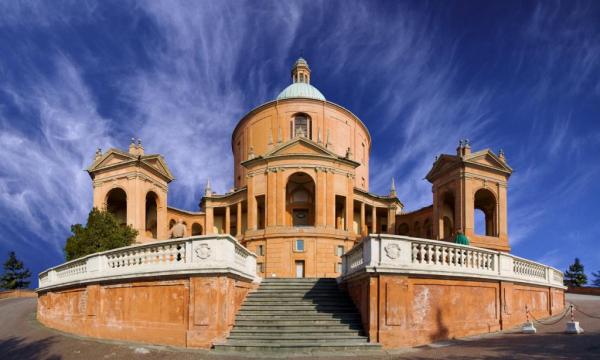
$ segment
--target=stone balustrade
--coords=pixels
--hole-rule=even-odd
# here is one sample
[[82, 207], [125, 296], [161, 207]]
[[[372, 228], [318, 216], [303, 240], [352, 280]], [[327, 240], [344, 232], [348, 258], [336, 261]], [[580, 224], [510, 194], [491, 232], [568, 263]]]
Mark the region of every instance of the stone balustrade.
[[89, 255], [51, 268], [39, 274], [39, 290], [45, 290], [53, 287], [107, 280], [130, 278], [139, 278], [187, 274], [208, 274], [229, 273], [252, 281], [258, 279], [256, 273], [256, 256], [240, 244], [231, 235], [204, 235], [135, 245]]
[[562, 273], [558, 270], [551, 267], [506, 253], [470, 246], [441, 241], [395, 235], [379, 234], [370, 236], [343, 255], [342, 281], [360, 272], [391, 273], [398, 273], [422, 275], [434, 275], [503, 280], [564, 288]]

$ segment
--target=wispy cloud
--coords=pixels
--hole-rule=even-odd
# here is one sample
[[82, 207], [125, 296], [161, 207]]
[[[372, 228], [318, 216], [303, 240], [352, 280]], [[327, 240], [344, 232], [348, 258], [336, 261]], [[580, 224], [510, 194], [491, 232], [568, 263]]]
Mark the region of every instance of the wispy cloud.
[[[90, 178], [83, 170], [91, 162], [94, 152], [94, 146], [90, 139], [98, 140], [106, 144], [113, 143], [108, 134], [108, 120], [98, 115], [95, 102], [81, 78], [77, 66], [66, 58], [59, 55], [53, 58], [53, 76], [48, 76], [31, 67], [22, 70], [28, 72], [28, 80], [24, 83], [3, 83], [0, 90], [11, 94], [20, 113], [34, 114], [30, 124], [23, 124], [6, 112], [0, 112], [0, 162], [2, 166], [0, 173], [0, 210], [3, 215], [1, 241], [13, 242], [17, 241], [38, 248], [47, 247], [61, 255], [65, 232], [70, 224], [81, 221], [91, 206]], [[37, 238], [27, 236], [32, 232]]]

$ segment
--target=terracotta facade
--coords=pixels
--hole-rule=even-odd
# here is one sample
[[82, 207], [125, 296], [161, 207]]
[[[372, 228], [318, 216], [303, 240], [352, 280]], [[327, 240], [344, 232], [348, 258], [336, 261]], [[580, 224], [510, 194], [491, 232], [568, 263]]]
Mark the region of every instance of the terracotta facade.
[[37, 319], [45, 325], [63, 331], [91, 337], [187, 347], [210, 348], [215, 342], [224, 340], [233, 325], [235, 315], [248, 292], [257, 285], [250, 282], [223, 275], [211, 275], [209, 276], [193, 276], [145, 281], [122, 281], [114, 283], [92, 284], [38, 293]]
[[504, 330], [523, 324], [526, 320], [526, 306], [534, 317], [539, 319], [562, 313], [564, 306], [564, 291], [559, 288], [517, 284], [503, 281], [447, 279], [436, 277], [413, 277], [406, 275], [366, 275], [349, 280], [344, 285], [361, 313], [363, 327], [368, 334], [370, 341], [379, 342], [386, 348], [394, 348], [427, 344], [439, 340]]
[[[279, 97], [252, 110], [240, 120], [233, 132], [231, 141], [234, 163], [233, 189], [225, 194], [214, 194], [208, 182], [203, 198], [199, 200], [200, 209], [193, 211], [172, 208], [167, 204], [168, 185], [174, 178], [161, 155], [146, 155], [140, 141], [132, 141], [128, 151], [113, 149], [103, 153], [99, 150], [88, 171], [93, 180], [95, 207], [108, 209], [139, 231], [139, 243], [169, 238], [171, 226], [181, 219], [185, 223], [187, 235], [230, 234], [259, 256], [258, 275], [265, 277], [335, 277], [340, 275], [340, 254], [351, 248], [368, 233], [406, 234], [419, 237], [452, 241], [459, 230], [465, 233], [473, 245], [509, 252], [507, 228], [507, 182], [512, 170], [507, 164], [503, 154], [497, 155], [488, 150], [471, 153], [468, 142], [462, 140], [456, 155], [440, 155], [426, 178], [432, 183], [433, 205], [411, 213], [403, 213], [403, 203], [397, 198], [394, 183], [388, 194], [378, 195], [369, 191], [369, 169], [371, 137], [364, 123], [347, 109], [326, 100], [322, 94], [311, 85], [310, 69], [305, 61], [300, 58], [292, 69], [292, 84], [281, 93]], [[475, 234], [475, 209], [484, 211], [486, 228], [483, 234]]]

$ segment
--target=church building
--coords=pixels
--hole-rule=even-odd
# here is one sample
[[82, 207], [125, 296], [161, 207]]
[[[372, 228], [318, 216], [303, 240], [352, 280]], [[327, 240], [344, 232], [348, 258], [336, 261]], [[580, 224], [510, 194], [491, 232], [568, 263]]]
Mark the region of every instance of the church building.
[[[139, 232], [137, 242], [143, 243], [168, 239], [173, 235], [171, 228], [181, 221], [185, 226], [186, 236], [220, 234], [230, 234], [257, 256], [257, 272], [260, 277], [338, 277], [342, 270], [342, 256], [368, 234], [394, 234], [455, 242], [456, 234], [464, 234], [472, 245], [506, 252], [510, 250], [507, 229], [507, 183], [512, 171], [501, 150], [497, 155], [490, 150], [472, 151], [467, 140], [461, 140], [455, 154], [444, 154], [436, 158], [426, 178], [432, 185], [432, 205], [410, 212], [405, 212], [403, 203], [397, 196], [393, 180], [389, 194], [375, 194], [369, 190], [369, 167], [372, 138], [365, 124], [349, 110], [328, 100], [312, 83], [311, 70], [306, 60], [299, 58], [291, 70], [291, 83], [275, 99], [253, 109], [240, 119], [232, 134], [231, 141], [234, 163], [233, 190], [224, 194], [214, 193], [208, 183], [198, 211], [178, 209], [168, 205], [168, 187], [174, 177], [161, 154], [146, 154], [141, 142], [132, 141], [127, 151], [113, 148], [105, 152], [98, 150], [94, 162], [87, 170], [93, 181], [93, 206], [110, 211], [124, 224], [129, 224]], [[475, 213], [478, 209], [485, 218], [485, 233], [475, 233]]]

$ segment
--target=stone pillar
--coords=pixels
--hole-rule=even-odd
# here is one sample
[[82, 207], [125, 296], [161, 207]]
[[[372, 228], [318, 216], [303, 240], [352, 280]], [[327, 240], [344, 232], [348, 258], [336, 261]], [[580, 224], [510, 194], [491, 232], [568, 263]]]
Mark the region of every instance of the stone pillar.
[[334, 181], [335, 181], [333, 172], [327, 170], [326, 175], [326, 226], [335, 229], [335, 200], [334, 185]]
[[372, 208], [372, 233], [379, 233], [378, 229], [377, 228], [377, 213], [376, 211], [377, 209], [375, 205], [373, 205]]
[[387, 227], [387, 233], [390, 234], [394, 234], [395, 232], [395, 218], [396, 210], [395, 206], [391, 206], [388, 210]]
[[269, 169], [267, 175], [267, 187], [265, 203], [266, 208], [266, 218], [265, 225], [270, 227], [276, 225], [276, 190], [277, 192], [276, 183], [276, 169]]
[[345, 230], [349, 232], [353, 232], [354, 212], [353, 203], [354, 205], [353, 188], [353, 181], [352, 177], [348, 176], [347, 179], [347, 187], [346, 206], [346, 210], [345, 208], [346, 213]]
[[284, 178], [284, 175], [283, 171], [278, 171], [276, 174], [276, 226], [285, 226], [286, 197], [286, 186]]
[[365, 203], [363, 202], [361, 202], [360, 211], [360, 234], [364, 236], [366, 236], [367, 231], [366, 230], [366, 224]]
[[317, 168], [316, 177], [316, 206], [315, 204], [316, 212], [315, 226], [325, 226], [326, 222], [326, 192], [325, 173]]
[[249, 176], [247, 183], [247, 226], [248, 230], [257, 230], [257, 224], [256, 207], [257, 205], [256, 200], [254, 192], [254, 176]]
[[239, 240], [241, 238], [242, 232], [242, 203], [241, 201], [237, 203], [237, 208], [236, 227], [236, 238]]
[[212, 234], [214, 234], [214, 210], [212, 206], [208, 205], [208, 201], [206, 202], [205, 215], [206, 223], [205, 232], [207, 235]]
[[231, 234], [231, 227], [230, 210], [230, 206], [226, 206], [225, 209], [225, 228], [224, 230], [225, 234]]

